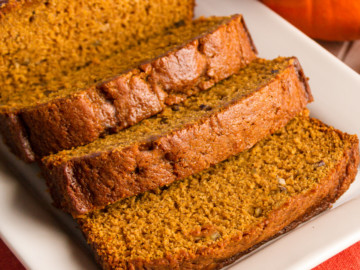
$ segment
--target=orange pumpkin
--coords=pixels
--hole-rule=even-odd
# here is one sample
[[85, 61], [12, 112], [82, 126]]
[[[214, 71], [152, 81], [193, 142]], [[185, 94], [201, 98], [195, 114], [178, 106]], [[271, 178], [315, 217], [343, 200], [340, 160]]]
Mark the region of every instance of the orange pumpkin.
[[360, 39], [360, 0], [261, 0], [261, 1], [301, 30], [308, 35], [313, 38], [332, 41], [339, 40], [351, 40]]

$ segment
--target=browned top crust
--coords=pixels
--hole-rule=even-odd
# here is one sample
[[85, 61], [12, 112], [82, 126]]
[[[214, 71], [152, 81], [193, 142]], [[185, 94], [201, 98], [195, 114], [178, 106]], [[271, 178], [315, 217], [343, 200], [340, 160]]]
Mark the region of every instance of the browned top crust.
[[47, 103], [32, 107], [0, 114], [0, 129], [5, 141], [14, 153], [27, 162], [31, 162], [40, 157], [66, 149], [89, 143], [106, 134], [115, 132], [132, 125], [161, 111], [166, 104], [175, 104], [181, 102], [185, 98], [199, 91], [206, 90], [217, 82], [233, 74], [255, 58], [255, 47], [240, 15], [235, 15], [215, 29], [155, 59], [141, 65], [137, 68], [119, 75], [108, 81], [65, 98], [59, 98]]
[[[90, 153], [80, 153], [72, 157], [73, 151], [65, 151], [53, 156], [45, 158], [42, 165], [49, 189], [56, 205], [76, 217], [93, 210], [101, 208], [120, 199], [141, 193], [173, 182], [200, 171], [229, 157], [251, 147], [265, 136], [284, 126], [292, 118], [302, 111], [308, 102], [312, 101], [310, 90], [301, 68], [296, 58], [288, 59], [288, 66], [277, 74], [274, 79], [243, 96], [239, 95], [219, 108], [210, 108], [209, 113], [174, 129], [155, 136], [151, 136], [143, 141], [135, 141], [126, 147], [121, 145], [106, 149], [95, 149]], [[211, 95], [211, 91], [217, 91], [216, 87], [203, 95]]]

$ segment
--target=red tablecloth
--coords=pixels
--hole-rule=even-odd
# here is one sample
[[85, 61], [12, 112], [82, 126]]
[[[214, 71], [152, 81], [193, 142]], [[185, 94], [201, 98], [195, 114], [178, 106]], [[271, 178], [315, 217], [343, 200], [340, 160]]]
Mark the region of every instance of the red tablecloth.
[[[360, 241], [336, 255], [313, 269], [314, 270], [356, 270], [360, 269]], [[5, 270], [21, 270], [26, 269], [22, 265], [7, 247], [1, 239], [0, 241], [0, 269]]]
[[346, 249], [328, 260], [324, 262], [315, 268], [313, 269], [316, 270], [359, 270], [360, 268], [360, 241]]
[[0, 269], [5, 270], [21, 270], [25, 269], [21, 263], [19, 261], [7, 247], [4, 242], [0, 239]]

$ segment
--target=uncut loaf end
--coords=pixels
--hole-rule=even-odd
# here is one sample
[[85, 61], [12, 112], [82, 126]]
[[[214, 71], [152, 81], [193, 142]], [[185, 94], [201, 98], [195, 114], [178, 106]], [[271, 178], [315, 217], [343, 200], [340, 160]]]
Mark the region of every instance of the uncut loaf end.
[[316, 119], [309, 119], [305, 114], [294, 119], [285, 127], [258, 143], [252, 148], [209, 169], [164, 188], [136, 197], [132, 197], [111, 205], [102, 210], [93, 212], [78, 220], [80, 226], [103, 269], [218, 269], [232, 262], [240, 256], [252, 250], [266, 241], [295, 227], [300, 223], [329, 208], [333, 202], [347, 190], [355, 177], [359, 160], [358, 138], [341, 132], [325, 125]]
[[165, 108], [163, 112], [117, 133], [97, 140], [87, 145], [46, 157], [42, 159], [42, 170], [51, 194], [56, 205], [75, 217], [103, 207], [118, 200], [166, 185], [207, 168], [253, 146], [257, 142], [281, 127], [303, 110], [308, 102], [312, 101], [312, 96], [304, 74], [297, 59], [280, 57], [273, 60], [257, 59], [229, 78], [218, 83], [208, 91], [204, 91], [187, 99], [183, 103]]
[[[168, 104], [178, 103], [197, 92], [207, 89], [219, 81], [233, 74], [255, 58], [256, 51], [241, 15], [235, 15], [231, 17], [219, 17], [201, 18], [189, 23], [177, 24], [134, 46], [107, 56], [101, 51], [95, 55], [98, 59], [72, 70], [57, 68], [50, 72], [26, 75], [26, 80], [3, 82], [6, 78], [1, 79], [0, 116], [0, 128], [5, 141], [12, 151], [24, 160], [31, 161], [56, 152], [89, 143], [107, 134], [117, 132], [159, 112]], [[22, 70], [10, 68], [17, 77]]]

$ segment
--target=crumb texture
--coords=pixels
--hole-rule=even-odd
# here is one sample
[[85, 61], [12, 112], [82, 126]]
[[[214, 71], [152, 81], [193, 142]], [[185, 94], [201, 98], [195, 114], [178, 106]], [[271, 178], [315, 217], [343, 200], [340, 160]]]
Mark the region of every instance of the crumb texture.
[[206, 253], [205, 248], [212, 246], [222, 247], [232, 239], [240, 239], [251, 234], [256, 225], [266, 221], [274, 211], [285, 207], [293, 197], [304, 196], [325, 183], [338, 163], [344, 158], [344, 154], [357, 140], [355, 136], [345, 135], [303, 115], [294, 119], [286, 126], [257, 144], [253, 148], [198, 174], [177, 182], [167, 187], [135, 197], [129, 198], [109, 206], [105, 209], [90, 214], [78, 220], [89, 242], [95, 249], [105, 268], [126, 268], [129, 262], [139, 260], [147, 262], [164, 258], [176, 258], [175, 254], [188, 254], [189, 258], [198, 254]]

